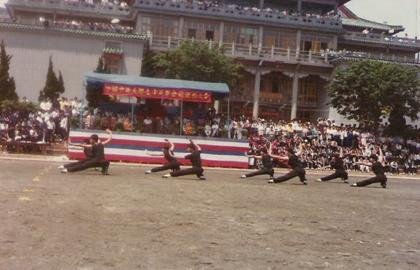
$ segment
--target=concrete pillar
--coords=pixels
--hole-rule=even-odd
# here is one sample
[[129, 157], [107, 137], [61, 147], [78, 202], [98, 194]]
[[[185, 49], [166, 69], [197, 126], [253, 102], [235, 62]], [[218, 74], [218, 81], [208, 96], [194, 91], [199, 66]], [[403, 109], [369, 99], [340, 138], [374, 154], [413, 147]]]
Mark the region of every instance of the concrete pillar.
[[254, 87], [253, 106], [253, 117], [254, 119], [258, 118], [259, 112], [259, 104], [260, 92], [261, 76], [261, 72], [259, 67], [257, 67], [256, 70]]
[[213, 106], [217, 114], [218, 113], [219, 113], [220, 104], [219, 100], [214, 100], [214, 102]]
[[259, 3], [259, 8], [262, 9], [264, 8], [264, 0], [260, 0]]
[[297, 29], [296, 42], [296, 58], [299, 58], [299, 56], [301, 48], [302, 30], [301, 32], [300, 28], [298, 31]]
[[140, 12], [137, 16], [136, 21], [136, 29], [135, 29], [137, 33], [143, 33], [142, 24], [142, 18]]
[[178, 32], [178, 38], [182, 38], [183, 37], [184, 21], [184, 17], [180, 17], [179, 19]]
[[219, 31], [219, 44], [223, 44], [224, 30], [224, 22], [222, 21], [220, 22]]
[[298, 0], [297, 3], [297, 9], [298, 13], [301, 13], [302, 11], [302, 0]]
[[298, 71], [295, 71], [295, 73], [293, 79], [292, 97], [291, 106], [291, 120], [295, 119], [297, 115], [298, 96], [299, 86], [299, 76]]
[[259, 51], [260, 51], [263, 45], [263, 38], [264, 30], [263, 26], [261, 26], [260, 25], [259, 30], [258, 35], [259, 33], [258, 41], [258, 45]]
[[331, 47], [330, 49], [337, 50], [338, 46], [338, 37], [339, 36], [335, 35], [334, 34], [332, 42]]

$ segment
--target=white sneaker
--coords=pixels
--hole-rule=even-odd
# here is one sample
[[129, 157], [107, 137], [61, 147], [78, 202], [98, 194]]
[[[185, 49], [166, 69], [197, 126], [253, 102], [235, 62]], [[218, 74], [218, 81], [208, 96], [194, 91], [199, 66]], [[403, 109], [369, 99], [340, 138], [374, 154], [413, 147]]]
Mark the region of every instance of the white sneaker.
[[240, 178], [244, 179], [247, 178], [246, 175], [242, 175]]
[[64, 169], [61, 170], [61, 173], [68, 173], [68, 170], [64, 168]]
[[64, 165], [61, 165], [57, 168], [61, 170], [65, 169]]
[[170, 174], [166, 174], [161, 177], [163, 178], [169, 178], [172, 176]]
[[151, 174], [152, 173], [151, 170], [148, 170], [144, 173], [147, 174]]
[[356, 183], [354, 183], [349, 186], [353, 187], [358, 187]]
[[323, 182], [323, 180], [319, 178], [320, 179], [315, 180], [318, 182]]
[[267, 182], [270, 183], [275, 183], [273, 179], [271, 179]]

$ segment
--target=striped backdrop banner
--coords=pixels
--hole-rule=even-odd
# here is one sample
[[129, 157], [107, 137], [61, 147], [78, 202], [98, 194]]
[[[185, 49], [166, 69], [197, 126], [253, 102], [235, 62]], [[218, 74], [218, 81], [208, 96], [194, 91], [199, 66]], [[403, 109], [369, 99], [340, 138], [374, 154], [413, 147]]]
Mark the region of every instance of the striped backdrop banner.
[[[150, 164], [161, 164], [166, 161], [161, 157], [148, 156], [147, 152], [155, 154], [161, 154], [164, 143], [164, 139], [167, 138], [175, 144], [175, 155], [180, 162], [184, 165], [190, 165], [183, 157], [188, 154], [186, 149], [189, 142], [189, 138], [180, 136], [130, 133], [113, 133], [113, 138], [111, 142], [105, 146], [105, 151], [106, 159], [110, 161], [115, 161]], [[213, 167], [234, 168], [248, 168], [248, 159], [244, 154], [248, 149], [248, 142], [217, 139], [193, 138], [196, 143], [202, 148], [202, 156], [203, 166]], [[70, 130], [70, 143], [81, 143], [93, 134], [97, 134], [103, 140], [107, 138], [107, 134], [103, 131], [89, 130]], [[70, 146], [68, 150], [68, 157], [71, 159], [84, 159], [84, 154], [81, 148]]]

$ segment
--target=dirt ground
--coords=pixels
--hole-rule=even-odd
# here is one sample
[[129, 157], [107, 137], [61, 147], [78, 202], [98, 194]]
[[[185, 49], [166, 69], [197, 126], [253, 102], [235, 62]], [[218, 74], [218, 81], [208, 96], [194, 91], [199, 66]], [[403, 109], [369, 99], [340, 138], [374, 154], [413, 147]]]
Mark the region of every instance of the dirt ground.
[[389, 189], [381, 189], [379, 185], [368, 188], [352, 188], [340, 182], [322, 183], [314, 182], [318, 175], [309, 175], [309, 186], [302, 186], [297, 179], [281, 184], [267, 184], [267, 177], [243, 180], [238, 179], [239, 171], [210, 170], [205, 173], [209, 181], [198, 181], [193, 177], [165, 180], [160, 175], [144, 175], [145, 167], [111, 165], [110, 176], [102, 176], [93, 170], [65, 176], [58, 172], [56, 162], [16, 161], [0, 160], [0, 269], [165, 269], [420, 269], [420, 180], [389, 179]]

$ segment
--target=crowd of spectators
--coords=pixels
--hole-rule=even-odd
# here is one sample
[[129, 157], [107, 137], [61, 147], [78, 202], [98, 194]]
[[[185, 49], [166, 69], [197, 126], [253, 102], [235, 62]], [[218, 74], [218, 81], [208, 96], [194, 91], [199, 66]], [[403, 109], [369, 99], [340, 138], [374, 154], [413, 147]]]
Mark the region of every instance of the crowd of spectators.
[[308, 18], [327, 19], [335, 20], [337, 21], [341, 19], [341, 16], [335, 12], [324, 13], [320, 11], [316, 12], [306, 12], [298, 13], [296, 9], [276, 7], [271, 7], [259, 8], [257, 3], [236, 3], [240, 1], [204, 0], [157, 0], [162, 5], [170, 4], [174, 5], [179, 4], [185, 4], [187, 8], [193, 8], [193, 5], [197, 5], [199, 9], [207, 10], [210, 9], [219, 11], [224, 10], [228, 12], [237, 12], [240, 14], [247, 14], [255, 16], [267, 17], [286, 16], [304, 16]]
[[72, 116], [77, 117], [82, 105], [81, 101], [76, 98], [69, 100], [65, 98], [59, 98], [56, 102], [44, 101], [40, 103], [38, 107], [29, 108], [24, 106], [25, 103], [29, 104], [28, 99], [22, 98], [21, 105], [22, 109], [10, 108], [3, 108], [0, 113], [0, 139], [2, 151], [21, 152], [30, 152], [43, 150], [44, 147], [54, 142], [59, 142], [67, 140], [70, 122], [69, 121]]
[[[85, 7], [97, 7], [113, 9], [113, 8], [117, 8], [122, 11], [128, 11], [130, 8], [130, 4], [132, 1], [111, 0], [110, 0], [64, 0], [65, 3], [69, 5], [73, 5], [78, 6], [82, 5]], [[62, 2], [59, 0], [49, 0], [52, 2]]]
[[251, 136], [249, 137], [250, 149], [250, 154], [258, 154], [263, 147], [266, 147], [269, 142], [273, 142], [273, 152], [276, 154], [286, 154], [287, 150], [291, 148], [300, 153], [300, 157], [307, 168], [314, 169], [324, 169], [328, 167], [334, 154], [338, 154], [342, 148], [345, 168], [350, 171], [356, 171], [369, 172], [370, 167], [361, 164], [368, 161], [370, 156], [374, 154], [378, 154], [375, 149], [380, 146], [384, 154], [386, 165], [386, 170], [390, 173], [397, 173], [415, 174], [420, 164], [420, 144], [419, 140], [405, 140], [401, 138], [391, 138], [379, 135], [375, 135], [365, 130], [357, 128], [353, 126], [335, 125], [334, 121], [320, 119], [315, 123], [295, 121], [289, 122], [285, 122], [281, 121], [277, 123], [260, 120], [249, 123], [245, 120], [240, 122], [232, 131], [235, 136], [241, 134], [243, 129], [247, 129]]
[[55, 27], [64, 28], [75, 30], [79, 30], [100, 31], [111, 32], [129, 34], [133, 33], [134, 29], [134, 28], [130, 26], [126, 26], [115, 23], [95, 22], [86, 22], [74, 20], [58, 20], [53, 22], [53, 26]]

